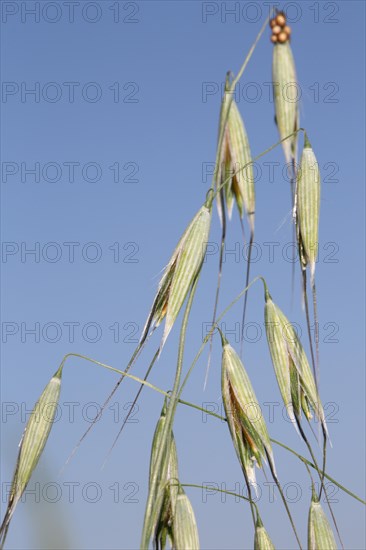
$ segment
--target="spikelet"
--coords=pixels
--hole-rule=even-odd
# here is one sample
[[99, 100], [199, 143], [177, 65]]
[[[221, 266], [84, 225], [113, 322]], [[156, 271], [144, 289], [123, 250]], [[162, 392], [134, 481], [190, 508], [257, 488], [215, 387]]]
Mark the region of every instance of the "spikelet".
[[255, 486], [255, 465], [262, 468], [263, 462], [268, 457], [275, 471], [273, 454], [270, 439], [262, 413], [249, 378], [239, 357], [235, 351], [222, 335], [223, 346], [222, 361], [222, 398], [233, 443], [241, 466], [250, 482]]
[[[224, 187], [223, 193], [225, 197], [229, 219], [231, 219], [234, 199], [236, 203], [241, 217], [246, 214], [251, 231], [254, 231], [255, 209], [255, 190], [252, 159], [248, 137], [243, 121], [236, 103], [229, 90], [227, 82], [221, 109], [220, 120], [221, 127], [226, 123], [219, 159], [220, 158], [217, 174], [216, 183], [216, 188], [223, 184], [225, 180], [232, 176], [228, 182]], [[217, 196], [218, 211], [221, 219], [224, 206], [221, 202], [220, 192]]]
[[61, 387], [61, 378], [63, 365], [62, 364], [45, 388], [35, 406], [30, 417], [20, 442], [16, 467], [11, 486], [6, 514], [0, 529], [0, 547], [3, 547], [11, 518], [22, 495], [42, 454], [55, 418]]
[[306, 134], [305, 141], [300, 163], [300, 168], [297, 175], [297, 208], [303, 255], [305, 266], [309, 264], [312, 283], [314, 280], [315, 268], [318, 252], [320, 200], [321, 184], [319, 166]]
[[[178, 488], [177, 484], [178, 478], [178, 465], [176, 445], [173, 432], [170, 439], [170, 447], [165, 457], [162, 477], [161, 482], [162, 490], [154, 504], [154, 508], [150, 510], [151, 532], [155, 545], [163, 548], [167, 539], [173, 544], [172, 520], [174, 515]], [[152, 481], [154, 477], [154, 470], [156, 466], [156, 458], [162, 443], [162, 436], [163, 430], [166, 420], [166, 415], [167, 405], [165, 400], [161, 414], [156, 427], [153, 439], [151, 452], [149, 480], [150, 480], [150, 491], [152, 488]]]
[[174, 550], [198, 550], [200, 549], [198, 530], [194, 512], [190, 502], [182, 487], [179, 487], [179, 493], [177, 497], [175, 511], [173, 521]]
[[337, 550], [337, 545], [331, 528], [327, 518], [316, 495], [314, 489], [308, 517], [308, 550]]
[[255, 531], [254, 550], [276, 550], [266, 530], [263, 525], [263, 524], [261, 519], [257, 511], [257, 517]]
[[[273, 57], [272, 74], [274, 97], [276, 123], [278, 128], [280, 139], [284, 139], [299, 128], [299, 112], [297, 94], [297, 80], [294, 60], [291, 47], [287, 38], [283, 41], [275, 40], [273, 51]], [[284, 141], [282, 145], [286, 161], [289, 164], [296, 160], [297, 142], [297, 135], [295, 135]], [[275, 36], [281, 37], [280, 34]]]
[[165, 325], [160, 350], [162, 349], [183, 304], [190, 288], [201, 268], [205, 254], [210, 230], [212, 197], [209, 197], [204, 205], [200, 209], [186, 229], [177, 245], [169, 262], [165, 269], [155, 298], [142, 334], [141, 341], [145, 338], [151, 328], [158, 327], [165, 317]]
[[296, 417], [299, 421], [302, 410], [308, 419], [312, 418], [310, 408], [327, 431], [323, 408], [317, 391], [314, 379], [306, 354], [294, 328], [280, 309], [272, 300], [267, 288], [265, 288], [265, 324], [268, 344], [277, 380], [284, 404], [288, 409], [288, 414], [296, 427]]

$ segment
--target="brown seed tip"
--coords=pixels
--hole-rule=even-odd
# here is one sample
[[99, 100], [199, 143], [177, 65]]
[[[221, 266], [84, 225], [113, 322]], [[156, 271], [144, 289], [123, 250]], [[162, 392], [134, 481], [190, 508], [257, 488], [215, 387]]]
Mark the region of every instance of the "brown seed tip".
[[278, 40], [278, 39], [277, 35], [273, 34], [272, 33], [271, 39], [272, 43], [276, 43]]
[[283, 30], [283, 31], [287, 33], [288, 36], [290, 36], [292, 31], [291, 32], [291, 27], [290, 27], [286, 25]]
[[280, 33], [281, 33], [282, 29], [279, 25], [275, 25], [272, 30], [273, 34], [277, 34], [276, 35]]
[[286, 24], [286, 18], [284, 14], [281, 13], [276, 16], [276, 24], [282, 27]]
[[288, 39], [288, 34], [283, 31], [278, 34], [278, 42], [281, 43], [285, 43]]

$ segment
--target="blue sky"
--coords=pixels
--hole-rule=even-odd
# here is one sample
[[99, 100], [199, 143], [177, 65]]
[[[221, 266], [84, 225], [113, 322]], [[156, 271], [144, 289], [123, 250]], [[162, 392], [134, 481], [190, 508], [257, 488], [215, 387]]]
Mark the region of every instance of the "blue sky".
[[[146, 319], [161, 272], [185, 227], [205, 199], [215, 150], [222, 87], [227, 69], [237, 72], [268, 13], [267, 2], [81, 2], [72, 6], [65, 2], [2, 2], [2, 266], [2, 381], [1, 481], [10, 482], [19, 440], [29, 411], [66, 352], [79, 352], [121, 369], [126, 366]], [[288, 2], [300, 94], [301, 125], [306, 127], [321, 168], [322, 188], [319, 260], [316, 271], [319, 306], [322, 399], [326, 409], [333, 447], [329, 452], [328, 472], [361, 496], [365, 485], [364, 448], [365, 411], [364, 402], [364, 148], [364, 2]], [[101, 466], [137, 385], [128, 381], [63, 473], [59, 474], [69, 454], [111, 388], [117, 376], [79, 360], [70, 360], [64, 371], [59, 417], [23, 505], [17, 509], [8, 538], [8, 548], [138, 548], [144, 510], [151, 439], [162, 403], [160, 395], [145, 389], [136, 413], [103, 470]], [[251, 275], [264, 275], [275, 300], [301, 331], [307, 346], [298, 272], [293, 304], [291, 300], [291, 255], [290, 194], [280, 147], [257, 163], [256, 257]], [[225, 425], [194, 410], [179, 408], [175, 427], [182, 483], [210, 484], [221, 489], [243, 491], [243, 478]], [[307, 456], [305, 447], [284, 417], [264, 334], [262, 288], [256, 284], [250, 291], [243, 358], [273, 437], [288, 443]], [[266, 30], [239, 85], [238, 105], [246, 125], [253, 155], [257, 155], [278, 140], [270, 91], [272, 47]], [[197, 515], [202, 548], [251, 548], [253, 537], [248, 506], [231, 498], [193, 488], [188, 491]], [[217, 271], [220, 226], [215, 208], [209, 249], [191, 318], [187, 344], [185, 369], [194, 357], [212, 313]], [[276, 463], [304, 541], [310, 492], [306, 471], [297, 460], [276, 447]], [[245, 286], [245, 253], [236, 214], [228, 229], [220, 310]], [[334, 508], [347, 549], [365, 548], [364, 507], [343, 493], [334, 491]], [[295, 544], [279, 500], [271, 502], [271, 483], [258, 471], [261, 516], [277, 548], [291, 548]], [[217, 338], [207, 390], [202, 391], [207, 354], [199, 362], [186, 389], [185, 398], [220, 411], [220, 343]], [[175, 326], [150, 381], [168, 390], [172, 384], [176, 359], [177, 333]], [[240, 307], [234, 307], [224, 322], [230, 342], [239, 350]], [[142, 376], [159, 342], [160, 332], [151, 342], [133, 371]]]

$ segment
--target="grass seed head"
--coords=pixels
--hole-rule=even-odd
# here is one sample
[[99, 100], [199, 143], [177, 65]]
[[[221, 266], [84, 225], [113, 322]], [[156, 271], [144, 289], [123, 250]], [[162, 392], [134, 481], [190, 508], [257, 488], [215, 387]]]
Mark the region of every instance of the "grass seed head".
[[202, 266], [206, 250], [209, 234], [211, 219], [211, 202], [208, 201], [198, 212], [186, 229], [178, 243], [168, 264], [165, 269], [161, 280], [159, 284], [157, 293], [143, 331], [143, 338], [148, 332], [152, 325], [158, 327], [165, 317], [165, 325], [161, 344], [162, 348], [173, 326], [190, 288], [199, 272]]
[[307, 137], [305, 137], [305, 142], [301, 158], [300, 167], [298, 171], [297, 184], [297, 207], [301, 238], [304, 254], [305, 263], [310, 267], [311, 278], [314, 279], [315, 268], [318, 252], [319, 228], [320, 200], [321, 186], [319, 166], [313, 151]]
[[[234, 199], [236, 203], [241, 217], [245, 211], [251, 229], [254, 229], [255, 204], [255, 190], [252, 159], [249, 141], [242, 117], [231, 93], [226, 90], [223, 100], [220, 118], [221, 124], [224, 124], [227, 117], [227, 121], [219, 157], [220, 159], [215, 186], [219, 187], [227, 179], [232, 175], [231, 180], [224, 186], [224, 192], [229, 218], [231, 218]], [[224, 207], [221, 203], [220, 193], [217, 197], [220, 218], [222, 215], [220, 210]], [[235, 173], [242, 168], [243, 168], [239, 173]]]
[[288, 409], [289, 416], [296, 426], [295, 416], [300, 419], [301, 410], [307, 418], [311, 418], [311, 408], [326, 431], [325, 415], [316, 387], [313, 375], [304, 349], [293, 326], [273, 300], [266, 289], [265, 298], [265, 323], [267, 339], [270, 353], [275, 373], [284, 404]]
[[[273, 57], [272, 74], [274, 97], [276, 123], [278, 128], [280, 139], [284, 139], [299, 128], [298, 90], [295, 65], [291, 47], [288, 41], [289, 35], [283, 30], [277, 35], [277, 39], [273, 49]], [[291, 163], [296, 158], [297, 142], [297, 134], [286, 140], [282, 144], [286, 161], [287, 163]]]
[[26, 488], [29, 481], [38, 463], [49, 436], [55, 417], [60, 393], [61, 385], [62, 365], [52, 378], [43, 391], [32, 412], [24, 432], [19, 446], [19, 450], [15, 472], [13, 478], [9, 496], [7, 509], [3, 523], [0, 530], [0, 542], [4, 542], [10, 521], [17, 504]]
[[[172, 523], [178, 491], [177, 480], [178, 482], [178, 463], [176, 446], [173, 433], [171, 433], [170, 446], [165, 457], [162, 476], [162, 482], [163, 490], [154, 506], [154, 510], [151, 510], [151, 531], [155, 541], [160, 540], [162, 549], [168, 537], [173, 544]], [[166, 402], [165, 402], [154, 433], [150, 461], [150, 467], [149, 478], [151, 487], [157, 455], [162, 443], [162, 434], [166, 419]]]
[[194, 512], [190, 501], [181, 486], [177, 497], [175, 511], [173, 519], [173, 530], [174, 546], [175, 550], [198, 550], [200, 549], [198, 530]]
[[246, 371], [239, 357], [233, 348], [223, 338], [222, 367], [222, 397], [229, 428], [237, 455], [241, 465], [251, 483], [255, 484], [255, 464], [262, 468], [262, 461], [268, 456], [274, 469], [273, 453], [268, 432], [259, 404]]
[[334, 535], [327, 518], [313, 490], [313, 495], [308, 518], [308, 550], [337, 550], [337, 546]]

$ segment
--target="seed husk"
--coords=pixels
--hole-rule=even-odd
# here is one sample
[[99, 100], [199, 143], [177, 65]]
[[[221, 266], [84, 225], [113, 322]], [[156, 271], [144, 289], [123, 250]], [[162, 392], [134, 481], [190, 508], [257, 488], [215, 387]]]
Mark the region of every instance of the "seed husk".
[[179, 493], [176, 500], [176, 504], [173, 522], [173, 528], [174, 546], [175, 550], [199, 550], [200, 546], [199, 541], [199, 535], [194, 512], [190, 501], [182, 487], [179, 487]]
[[265, 322], [268, 345], [277, 380], [284, 404], [288, 409], [288, 414], [296, 427], [296, 419], [300, 420], [301, 409], [307, 418], [311, 418], [311, 409], [327, 431], [323, 408], [317, 391], [314, 379], [306, 354], [294, 328], [280, 309], [273, 301], [267, 289], [265, 289]]
[[[280, 139], [284, 139], [299, 128], [299, 113], [297, 93], [297, 80], [294, 60], [291, 47], [287, 39], [287, 34], [285, 33], [286, 38], [283, 43], [280, 43], [280, 36], [281, 40], [285, 37], [278, 34], [278, 42], [274, 44], [273, 55], [272, 77], [273, 82], [276, 123], [278, 128]], [[296, 160], [297, 140], [297, 134], [286, 140], [282, 144], [286, 162], [289, 164]], [[289, 97], [290, 91], [294, 87], [296, 91], [296, 97]]]
[[303, 247], [305, 265], [309, 265], [312, 282], [314, 279], [315, 269], [318, 252], [319, 230], [320, 202], [321, 186], [319, 167], [314, 152], [306, 135], [298, 173], [297, 182], [297, 208], [302, 247]]
[[0, 529], [0, 547], [4, 544], [10, 521], [17, 505], [38, 463], [49, 436], [55, 418], [61, 387], [62, 364], [43, 391], [32, 412], [19, 445], [19, 451], [15, 470], [10, 491], [7, 508], [3, 522]]
[[273, 454], [270, 440], [266, 425], [257, 399], [246, 371], [238, 355], [222, 335], [223, 342], [222, 363], [222, 398], [233, 443], [241, 466], [250, 482], [255, 486], [255, 464], [262, 468], [263, 462], [268, 457], [275, 471]]
[[254, 550], [276, 550], [266, 530], [258, 513], [257, 512], [257, 517], [255, 531]]
[[[254, 231], [255, 201], [255, 191], [252, 158], [249, 142], [244, 123], [236, 103], [228, 90], [228, 82], [223, 100], [220, 119], [222, 125], [227, 117], [227, 122], [219, 158], [220, 158], [219, 166], [217, 172], [216, 187], [219, 187], [232, 174], [231, 180], [225, 185], [224, 192], [229, 218], [231, 218], [234, 199], [236, 203], [241, 217], [245, 211], [250, 227]], [[220, 193], [217, 196], [219, 215], [222, 219], [221, 209], [225, 206], [221, 204]], [[238, 173], [237, 172], [245, 166], [245, 168]]]
[[310, 507], [308, 519], [308, 550], [337, 550], [337, 546], [334, 535], [327, 518], [313, 489], [313, 495]]
[[[171, 433], [170, 444], [169, 449], [165, 457], [161, 482], [162, 490], [158, 493], [158, 497], [150, 513], [151, 530], [153, 539], [156, 543], [160, 540], [160, 547], [163, 547], [168, 537], [172, 545], [173, 542], [172, 522], [175, 510], [176, 500], [178, 493], [178, 488], [177, 484], [178, 478], [178, 465], [176, 445], [173, 433]], [[150, 483], [150, 490], [152, 489], [151, 485], [154, 477], [154, 469], [156, 466], [156, 458], [162, 443], [162, 436], [163, 430], [166, 420], [167, 403], [165, 402], [154, 433], [151, 452], [149, 477]]]
[[209, 234], [211, 219], [211, 209], [212, 199], [208, 199], [205, 205], [203, 205], [188, 226], [179, 241], [168, 264], [165, 269], [155, 298], [142, 334], [141, 341], [145, 338], [151, 328], [159, 326], [165, 317], [165, 325], [160, 350], [162, 349], [183, 304], [190, 288], [202, 266], [206, 250]]

